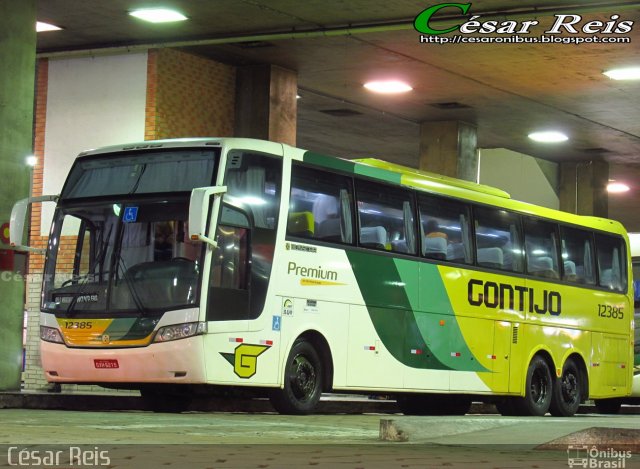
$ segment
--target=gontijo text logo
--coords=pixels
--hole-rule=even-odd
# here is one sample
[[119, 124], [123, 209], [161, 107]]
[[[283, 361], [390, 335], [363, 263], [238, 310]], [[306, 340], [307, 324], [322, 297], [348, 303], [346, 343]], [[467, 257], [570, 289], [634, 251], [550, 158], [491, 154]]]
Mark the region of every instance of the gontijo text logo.
[[[488, 13], [486, 18], [481, 14], [472, 14], [472, 3], [442, 3], [430, 7], [419, 13], [414, 20], [414, 28], [421, 34], [420, 42], [433, 43], [520, 42], [543, 43], [556, 42], [567, 43], [630, 42], [630, 38], [621, 36], [631, 32], [635, 21], [623, 19], [620, 14], [610, 14], [607, 21], [590, 18], [577, 14], [553, 14], [551, 23], [545, 21], [546, 26], [542, 27], [539, 18], [544, 12], [536, 13], [536, 18], [526, 19], [521, 19], [521, 14], [516, 18], [510, 20], [508, 12], [500, 15], [501, 19], [495, 19], [496, 14]], [[468, 21], [454, 19], [461, 16], [469, 16]], [[442, 37], [454, 33], [452, 37]]]

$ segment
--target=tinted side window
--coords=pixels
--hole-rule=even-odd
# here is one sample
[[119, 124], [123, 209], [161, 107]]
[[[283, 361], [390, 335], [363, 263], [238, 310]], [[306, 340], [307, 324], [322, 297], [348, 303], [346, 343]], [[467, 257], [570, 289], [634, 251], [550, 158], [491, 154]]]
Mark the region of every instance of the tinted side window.
[[523, 272], [521, 237], [519, 227], [519, 217], [515, 214], [504, 210], [481, 207], [474, 207], [475, 220], [477, 256], [477, 264], [481, 266], [516, 272]]
[[621, 292], [626, 291], [627, 284], [626, 263], [626, 256], [624, 244], [620, 238], [600, 234], [596, 234], [595, 239], [598, 263], [599, 285], [612, 290]]
[[595, 266], [591, 233], [585, 231], [573, 228], [561, 227], [560, 231], [561, 235], [561, 246], [563, 266], [563, 275], [562, 279], [571, 282], [590, 285], [595, 285]]
[[252, 212], [253, 220], [256, 228], [261, 228], [275, 231], [277, 222], [280, 202], [281, 180], [281, 160], [265, 155], [241, 151], [231, 151], [228, 156], [225, 181], [227, 188], [224, 198], [242, 203]]
[[356, 181], [356, 194], [360, 227], [359, 241], [362, 246], [402, 253], [415, 254], [417, 250], [413, 197], [410, 191], [393, 188], [389, 186], [361, 181]]
[[[235, 150], [228, 153], [225, 181], [228, 190], [223, 197], [223, 202], [230, 205], [221, 205], [220, 219], [216, 235], [218, 242], [218, 247], [211, 265], [211, 270], [208, 301], [207, 320], [243, 320], [257, 318], [263, 310], [273, 262], [281, 189], [282, 160], [268, 155], [245, 151]], [[240, 205], [242, 210], [234, 209], [233, 205]]]
[[553, 223], [528, 218], [524, 218], [524, 224], [525, 246], [526, 256], [527, 272], [532, 276], [554, 279], [560, 279], [560, 273], [557, 250], [558, 245], [557, 236], [557, 226]]
[[471, 264], [473, 260], [469, 218], [469, 207], [462, 203], [448, 199], [424, 195], [419, 196], [419, 207], [422, 248], [422, 255], [428, 258], [445, 260], [453, 262]]
[[345, 243], [352, 244], [352, 215], [351, 211], [352, 191], [350, 178], [310, 168], [294, 165], [292, 169], [292, 183], [287, 228], [287, 234], [294, 236], [331, 242]]

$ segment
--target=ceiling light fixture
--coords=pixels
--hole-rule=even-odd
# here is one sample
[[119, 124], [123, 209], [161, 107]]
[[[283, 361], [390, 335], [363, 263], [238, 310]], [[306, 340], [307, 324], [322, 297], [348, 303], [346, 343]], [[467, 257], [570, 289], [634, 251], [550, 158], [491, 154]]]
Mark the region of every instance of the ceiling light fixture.
[[568, 136], [558, 131], [541, 131], [537, 132], [529, 133], [528, 137], [533, 140], [538, 142], [547, 143], [556, 143], [566, 141], [568, 140]]
[[630, 190], [629, 186], [623, 183], [616, 182], [612, 182], [607, 185], [607, 191], [610, 193], [622, 193], [626, 192]]
[[377, 93], [390, 94], [402, 93], [407, 92], [413, 90], [411, 86], [403, 82], [396, 80], [387, 80], [385, 81], [372, 81], [365, 84], [364, 83], [364, 87], [369, 90]]
[[608, 71], [602, 73], [611, 79], [616, 80], [640, 80], [640, 67], [630, 67], [626, 68], [613, 69]]
[[59, 27], [54, 25], [38, 21], [37, 23], [36, 21], [36, 31], [39, 32], [54, 31], [63, 29]]
[[36, 156], [32, 155], [26, 157], [26, 163], [28, 166], [35, 167], [37, 164], [38, 160]]
[[130, 15], [148, 22], [157, 23], [165, 23], [170, 22], [183, 21], [187, 19], [187, 17], [177, 11], [161, 8], [155, 8], [153, 9], [142, 9], [129, 12]]

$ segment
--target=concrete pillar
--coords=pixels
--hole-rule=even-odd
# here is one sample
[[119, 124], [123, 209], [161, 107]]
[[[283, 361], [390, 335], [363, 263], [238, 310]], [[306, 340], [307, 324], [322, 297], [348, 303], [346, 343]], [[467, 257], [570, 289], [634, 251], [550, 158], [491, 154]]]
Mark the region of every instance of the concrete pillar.
[[561, 210], [582, 215], [586, 215], [602, 217], [608, 217], [608, 198], [607, 187], [609, 175], [609, 164], [603, 161], [584, 161], [582, 162], [568, 162], [560, 164], [560, 192], [559, 197]]
[[477, 182], [478, 160], [476, 127], [470, 124], [456, 121], [441, 121], [439, 122], [425, 122], [421, 123], [420, 142], [420, 169], [451, 177]]
[[272, 65], [251, 65], [237, 68], [235, 127], [235, 136], [263, 139], [295, 146], [296, 142], [297, 107], [297, 73]]
[[[25, 159], [32, 151], [32, 139], [36, 34], [35, 30], [36, 14], [36, 0], [0, 0], [0, 101], [0, 173], [2, 180], [0, 184], [0, 226], [9, 221], [11, 209], [16, 200], [27, 197], [29, 193], [29, 170], [25, 163]], [[24, 308], [24, 282], [21, 277], [0, 271], [0, 391], [19, 390], [22, 359], [22, 335]]]

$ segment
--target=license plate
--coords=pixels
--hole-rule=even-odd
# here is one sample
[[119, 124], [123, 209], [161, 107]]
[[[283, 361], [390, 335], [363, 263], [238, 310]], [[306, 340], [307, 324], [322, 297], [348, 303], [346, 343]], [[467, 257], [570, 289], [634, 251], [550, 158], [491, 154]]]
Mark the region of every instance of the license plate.
[[119, 368], [118, 360], [114, 359], [94, 359], [94, 364], [95, 368], [102, 369], [114, 369]]

